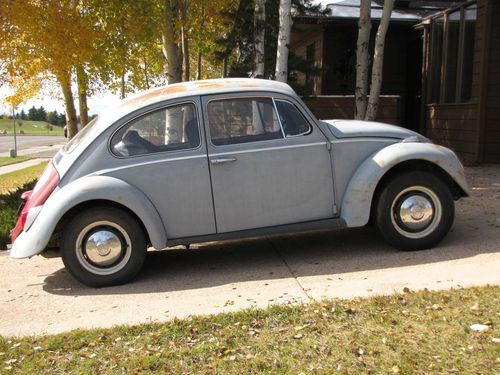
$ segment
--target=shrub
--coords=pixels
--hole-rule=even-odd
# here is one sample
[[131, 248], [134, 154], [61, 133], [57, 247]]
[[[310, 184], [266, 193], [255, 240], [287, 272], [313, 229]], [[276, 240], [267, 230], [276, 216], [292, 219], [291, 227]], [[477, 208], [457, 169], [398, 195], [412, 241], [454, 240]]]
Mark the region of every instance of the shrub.
[[37, 180], [33, 180], [33, 181], [26, 183], [16, 190], [9, 193], [0, 195], [0, 249], [6, 249], [6, 245], [10, 243], [9, 232], [15, 225], [17, 217], [17, 211], [22, 201], [20, 197], [23, 192], [28, 190], [32, 190]]

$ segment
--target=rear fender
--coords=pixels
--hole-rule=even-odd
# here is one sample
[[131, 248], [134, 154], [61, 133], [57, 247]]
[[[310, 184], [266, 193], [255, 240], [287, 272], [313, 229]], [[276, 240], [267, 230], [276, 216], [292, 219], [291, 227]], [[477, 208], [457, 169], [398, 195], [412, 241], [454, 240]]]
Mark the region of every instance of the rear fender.
[[151, 202], [142, 192], [135, 187], [119, 179], [107, 176], [92, 176], [79, 178], [53, 193], [45, 203], [28, 231], [21, 233], [12, 246], [11, 257], [22, 258], [38, 254], [44, 250], [57, 224], [66, 212], [74, 207], [85, 202], [97, 200], [111, 201], [127, 208], [136, 214], [144, 225], [151, 241], [152, 246], [158, 249], [166, 248], [167, 238], [165, 228], [160, 216]]
[[359, 227], [367, 224], [369, 220], [373, 197], [376, 189], [380, 181], [387, 172], [395, 166], [403, 162], [413, 160], [423, 160], [431, 163], [440, 168], [452, 178], [466, 194], [468, 190], [463, 167], [454, 152], [444, 147], [430, 143], [396, 143], [382, 149], [373, 154], [364, 161], [358, 168], [351, 178], [346, 190], [342, 204], [340, 217], [344, 219], [348, 227]]

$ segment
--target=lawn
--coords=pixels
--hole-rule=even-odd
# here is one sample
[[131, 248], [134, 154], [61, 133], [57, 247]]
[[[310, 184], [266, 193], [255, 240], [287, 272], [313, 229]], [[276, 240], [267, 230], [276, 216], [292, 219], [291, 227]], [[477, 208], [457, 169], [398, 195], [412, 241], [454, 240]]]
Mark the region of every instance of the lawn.
[[[132, 373], [233, 374], [259, 373], [278, 374], [366, 374], [373, 373], [394, 374], [427, 373], [431, 374], [470, 373], [487, 374], [500, 373], [500, 287], [481, 287], [437, 292], [421, 291], [389, 296], [350, 300], [334, 300], [294, 306], [274, 306], [261, 310], [252, 309], [208, 317], [196, 317], [164, 323], [150, 323], [131, 327], [121, 326], [109, 329], [78, 330], [58, 335], [18, 338], [0, 338], [0, 353], [4, 373]], [[469, 327], [477, 322], [490, 327], [484, 332], [475, 332]]]
[[8, 157], [0, 157], [0, 167], [4, 166], [18, 163], [30, 159], [30, 157], [24, 156], [18, 156], [14, 158]]
[[11, 191], [16, 189], [26, 183], [33, 180], [38, 178], [42, 173], [44, 169], [48, 162], [43, 162], [37, 165], [16, 171], [6, 174], [0, 175], [0, 194], [5, 194]]
[[[19, 120], [16, 120], [16, 133], [21, 136], [24, 132], [24, 135], [63, 135], [63, 127], [54, 126], [42, 121], [34, 121], [22, 120], [22, 125], [19, 125]], [[0, 135], [7, 131], [8, 136], [13, 134], [13, 120], [7, 119], [0, 119]], [[49, 130], [51, 126], [52, 130]]]

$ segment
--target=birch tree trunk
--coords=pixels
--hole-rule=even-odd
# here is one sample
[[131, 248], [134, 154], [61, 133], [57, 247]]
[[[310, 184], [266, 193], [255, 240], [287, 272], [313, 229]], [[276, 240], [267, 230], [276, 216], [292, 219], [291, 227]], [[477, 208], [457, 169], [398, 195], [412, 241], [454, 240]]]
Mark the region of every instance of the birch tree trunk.
[[291, 0], [280, 0], [279, 13], [279, 31], [277, 51], [276, 65], [275, 78], [277, 81], [286, 82], [288, 74], [288, 60], [290, 37], [290, 32], [292, 24], [291, 15]]
[[182, 40], [182, 52], [184, 69], [183, 70], [184, 77], [183, 81], [189, 81], [190, 79], [190, 67], [189, 48], [189, 44], [188, 39], [185, 32], [184, 26], [181, 30]]
[[162, 21], [162, 51], [166, 60], [165, 67], [165, 73], [169, 84], [176, 83], [181, 81], [181, 64], [180, 53], [178, 45], [176, 42], [176, 37], [173, 23], [177, 15], [178, 4], [178, 0], [164, 0], [163, 16]]
[[197, 80], [201, 80], [202, 78], [202, 55], [201, 51], [198, 52], [197, 61], [197, 74], [196, 78]]
[[66, 116], [68, 135], [68, 139], [72, 138], [78, 133], [76, 111], [73, 94], [71, 88], [71, 73], [65, 74], [58, 74], [57, 78], [61, 87], [64, 99]]
[[79, 106], [80, 118], [80, 122], [82, 129], [88, 122], [88, 114], [87, 93], [88, 79], [85, 71], [83, 67], [79, 65], [76, 68], [77, 85]]
[[376, 37], [373, 63], [372, 70], [372, 76], [367, 111], [364, 119], [370, 121], [374, 120], [377, 114], [379, 98], [380, 94], [383, 75], [383, 63], [385, 43], [385, 39], [389, 24], [394, 2], [394, 0], [385, 0], [383, 10], [382, 17], [378, 29]]
[[182, 23], [181, 30], [182, 57], [183, 63], [183, 81], [190, 81], [190, 65], [189, 46], [189, 42], [186, 30], [187, 20], [187, 1], [183, 1], [181, 4], [181, 19]]
[[371, 0], [361, 0], [360, 7], [360, 18], [358, 24], [358, 34], [356, 54], [356, 77], [355, 100], [355, 119], [364, 119], [366, 113], [368, 100], [368, 84], [370, 63], [369, 60], [369, 45], [371, 29]]
[[259, 78], [263, 78], [265, 73], [264, 69], [265, 55], [265, 20], [266, 22], [265, 13], [265, 6], [266, 0], [255, 0], [254, 21], [254, 34], [255, 48], [254, 71], [254, 77]]

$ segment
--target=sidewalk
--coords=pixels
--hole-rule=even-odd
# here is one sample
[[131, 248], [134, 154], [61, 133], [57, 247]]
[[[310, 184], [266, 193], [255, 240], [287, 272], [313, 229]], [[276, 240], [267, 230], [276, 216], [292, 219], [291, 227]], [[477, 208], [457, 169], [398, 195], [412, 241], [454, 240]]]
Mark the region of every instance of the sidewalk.
[[1, 175], [24, 169], [33, 166], [37, 165], [45, 161], [50, 160], [50, 158], [35, 158], [37, 159], [32, 159], [17, 163], [5, 166], [0, 167], [0, 175]]

